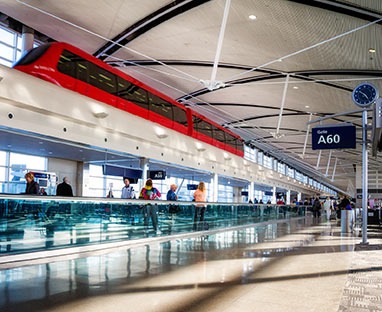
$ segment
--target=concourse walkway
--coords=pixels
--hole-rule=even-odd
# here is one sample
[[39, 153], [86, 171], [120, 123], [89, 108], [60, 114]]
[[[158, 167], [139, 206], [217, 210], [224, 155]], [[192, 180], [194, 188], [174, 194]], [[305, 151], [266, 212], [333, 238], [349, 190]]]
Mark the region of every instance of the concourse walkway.
[[360, 245], [362, 239], [358, 232], [342, 234], [341, 227], [334, 222], [319, 222], [308, 216], [299, 218], [262, 223], [227, 230], [195, 232], [190, 236], [155, 237], [140, 245], [118, 248], [81, 257], [74, 255], [57, 259], [41, 259], [41, 263], [31, 264], [13, 268], [3, 268], [0, 272], [0, 311], [109, 311], [160, 312], [211, 311], [228, 312], [261, 311], [305, 312], [310, 311], [382, 311], [382, 229], [370, 229], [368, 245]]

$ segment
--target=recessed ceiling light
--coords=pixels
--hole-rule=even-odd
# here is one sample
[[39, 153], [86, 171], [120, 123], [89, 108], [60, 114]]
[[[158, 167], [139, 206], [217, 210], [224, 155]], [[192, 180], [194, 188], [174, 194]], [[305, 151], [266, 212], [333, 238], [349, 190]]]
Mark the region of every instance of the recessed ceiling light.
[[310, 106], [309, 105], [305, 105], [305, 108], [310, 108]]
[[249, 15], [249, 19], [252, 20], [256, 20], [257, 18], [257, 16], [253, 15]]
[[300, 88], [297, 86], [293, 86], [293, 89], [297, 89], [296, 90]]
[[376, 49], [374, 48], [369, 48], [369, 52], [371, 53], [375, 53], [376, 51]]

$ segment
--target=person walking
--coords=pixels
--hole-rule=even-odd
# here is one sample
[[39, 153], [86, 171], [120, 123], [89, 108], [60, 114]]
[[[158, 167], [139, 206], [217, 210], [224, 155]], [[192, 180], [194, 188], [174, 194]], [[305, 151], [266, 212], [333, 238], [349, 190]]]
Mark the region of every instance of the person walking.
[[57, 185], [56, 194], [58, 196], [62, 196], [73, 197], [73, 193], [71, 185], [70, 186], [68, 177], [64, 177], [63, 180], [63, 182]]
[[[205, 183], [203, 182], [199, 182], [198, 186], [193, 195], [194, 199], [195, 203], [196, 202], [194, 214], [194, 218], [193, 229], [196, 230], [201, 226], [204, 225], [204, 216], [206, 208], [206, 205], [203, 203], [206, 202], [207, 197], [207, 193]], [[200, 204], [197, 203], [199, 202]]]
[[315, 218], [319, 218], [321, 215], [321, 205], [320, 201], [318, 197], [316, 197], [313, 203], [313, 208], [312, 206], [313, 213], [313, 217]]
[[324, 204], [323, 205], [326, 216], [326, 219], [329, 223], [330, 219], [332, 212], [331, 207], [332, 209], [331, 204], [331, 202], [330, 197], [327, 197], [325, 200]]
[[129, 179], [125, 177], [124, 180], [124, 184], [126, 185], [122, 188], [121, 193], [121, 198], [126, 199], [135, 199], [135, 192], [133, 186], [130, 185], [130, 181]]
[[[144, 219], [144, 225], [147, 230], [149, 223], [149, 218], [150, 216], [152, 222], [153, 228], [156, 234], [161, 234], [161, 232], [158, 228], [158, 206], [155, 204], [149, 203], [144, 205], [143, 209]], [[161, 197], [161, 193], [160, 192], [157, 188], [153, 187], [153, 183], [151, 179], [148, 179], [145, 184], [145, 185], [141, 190], [139, 196], [140, 199], [149, 200], [157, 200]]]

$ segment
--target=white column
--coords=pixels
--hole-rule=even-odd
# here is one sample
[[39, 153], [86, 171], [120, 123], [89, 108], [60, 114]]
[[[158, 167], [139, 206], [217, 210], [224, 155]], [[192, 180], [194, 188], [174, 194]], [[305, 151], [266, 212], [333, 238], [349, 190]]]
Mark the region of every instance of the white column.
[[218, 200], [218, 174], [214, 173], [211, 181], [212, 185], [212, 197], [209, 198], [212, 198], [212, 202], [217, 202]]
[[22, 54], [26, 51], [31, 49], [33, 48], [34, 40], [34, 30], [24, 25], [22, 27]]
[[143, 172], [142, 173], [142, 177], [141, 181], [138, 181], [139, 191], [143, 188], [147, 179], [147, 172], [149, 169], [149, 161], [147, 158], [141, 157], [139, 161], [140, 167], [141, 168]]
[[288, 204], [292, 203], [291, 202], [291, 191], [289, 190], [287, 190], [286, 195], [285, 203]]
[[251, 200], [253, 203], [254, 199], [254, 183], [252, 180], [249, 185], [248, 194], [248, 200]]
[[233, 197], [234, 195], [233, 202], [236, 203], [240, 203], [242, 202], [242, 198], [241, 194], [242, 188], [238, 187], [233, 187]]
[[271, 204], [276, 204], [277, 200], [276, 199], [276, 186], [274, 186], [272, 191], [273, 193], [271, 202], [273, 203]]
[[302, 197], [302, 193], [300, 192], [298, 192], [297, 197], [297, 201], [300, 202]]

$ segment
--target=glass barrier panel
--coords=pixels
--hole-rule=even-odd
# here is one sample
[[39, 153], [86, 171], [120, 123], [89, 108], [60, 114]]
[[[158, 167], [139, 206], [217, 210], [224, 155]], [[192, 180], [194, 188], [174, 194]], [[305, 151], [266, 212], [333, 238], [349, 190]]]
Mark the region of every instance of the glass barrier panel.
[[0, 195], [0, 255], [29, 252], [119, 241], [140, 239], [159, 235], [163, 236], [198, 231], [210, 231], [215, 229], [254, 224], [261, 222], [305, 216], [306, 212], [310, 206], [216, 203], [195, 204], [194, 202], [174, 202], [93, 198], [66, 198], [50, 196], [8, 196]]

